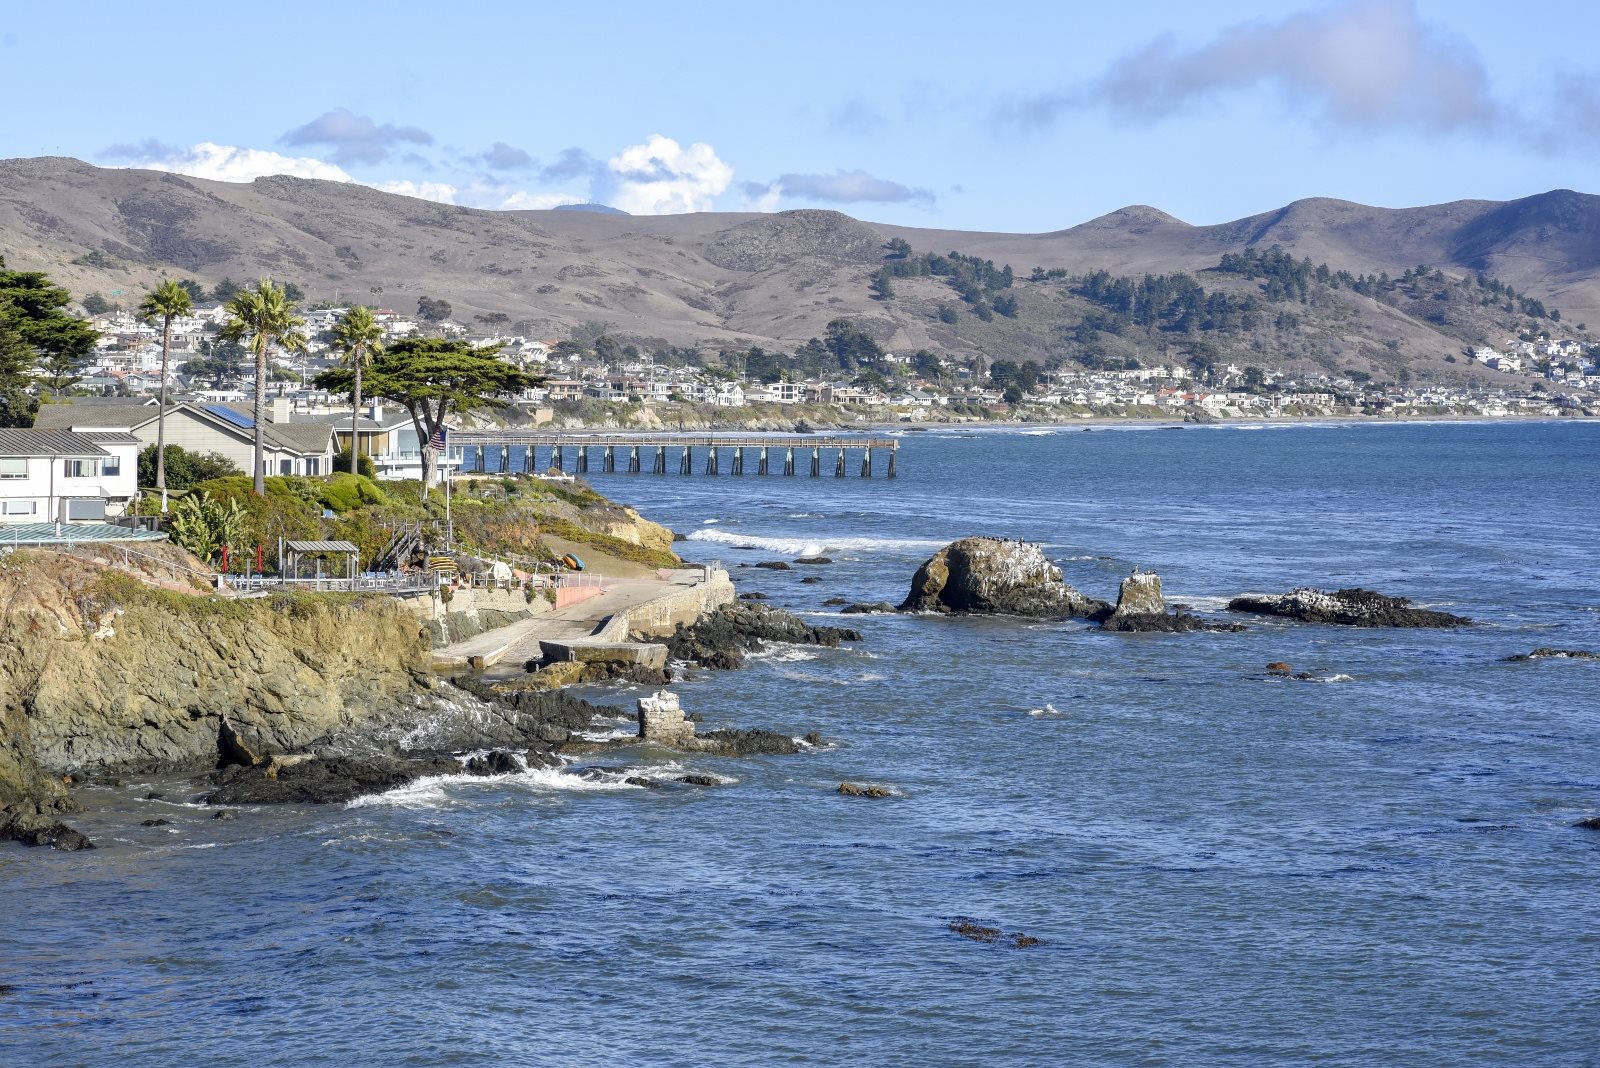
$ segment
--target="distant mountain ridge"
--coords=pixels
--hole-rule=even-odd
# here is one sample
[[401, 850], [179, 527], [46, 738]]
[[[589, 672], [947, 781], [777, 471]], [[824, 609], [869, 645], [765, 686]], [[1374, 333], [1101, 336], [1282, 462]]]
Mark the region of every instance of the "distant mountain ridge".
[[[981, 351], [993, 358], [1041, 352], [1061, 330], [1042, 310], [1022, 328], [938, 320], [936, 290], [913, 287], [896, 300], [872, 300], [866, 281], [883, 261], [885, 242], [900, 237], [919, 252], [957, 252], [1012, 265], [1021, 280], [1035, 267], [1132, 275], [1213, 269], [1223, 253], [1274, 246], [1338, 270], [1395, 274], [1422, 263], [1457, 274], [1483, 271], [1562, 311], [1567, 322], [1600, 321], [1600, 197], [1561, 189], [1507, 202], [1471, 200], [1397, 210], [1322, 198], [1308, 199], [1232, 222], [1197, 227], [1148, 205], [1129, 206], [1063, 230], [1037, 234], [986, 233], [900, 227], [862, 221], [829, 210], [635, 217], [579, 205], [552, 211], [488, 211], [433, 203], [356, 185], [276, 176], [234, 185], [151, 171], [100, 168], [66, 157], [0, 160], [0, 252], [13, 268], [47, 270], [76, 294], [137, 291], [165, 275], [243, 281], [265, 274], [298, 283], [312, 298], [363, 301], [410, 312], [422, 295], [449, 300], [458, 319], [499, 311], [543, 336], [560, 337], [582, 322], [601, 320], [619, 335], [713, 348], [758, 345], [788, 349], [822, 333], [830, 319], [850, 316], [891, 350]], [[1385, 313], [1365, 309], [1356, 353], [1383, 337]], [[1406, 345], [1431, 352], [1427, 323], [1406, 318]], [[1439, 337], [1439, 351], [1461, 346], [1460, 332]]]

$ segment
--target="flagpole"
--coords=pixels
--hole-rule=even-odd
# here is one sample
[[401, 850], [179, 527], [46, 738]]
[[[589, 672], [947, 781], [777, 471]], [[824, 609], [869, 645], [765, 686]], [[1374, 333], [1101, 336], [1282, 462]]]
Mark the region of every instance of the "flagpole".
[[442, 453], [441, 471], [444, 477], [446, 485], [447, 547], [453, 551], [454, 546], [453, 531], [453, 518], [451, 508], [451, 495], [453, 479], [448, 466], [449, 455], [448, 451], [447, 432], [441, 427], [440, 434], [445, 443]]

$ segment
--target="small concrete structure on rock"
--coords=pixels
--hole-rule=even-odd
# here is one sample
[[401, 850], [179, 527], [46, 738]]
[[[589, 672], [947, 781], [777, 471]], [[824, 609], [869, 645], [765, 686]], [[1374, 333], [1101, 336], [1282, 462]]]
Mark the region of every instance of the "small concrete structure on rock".
[[687, 720], [681, 708], [678, 696], [670, 691], [662, 690], [637, 700], [637, 708], [639, 729], [638, 736], [641, 740], [676, 747], [690, 747], [694, 741], [694, 724]]

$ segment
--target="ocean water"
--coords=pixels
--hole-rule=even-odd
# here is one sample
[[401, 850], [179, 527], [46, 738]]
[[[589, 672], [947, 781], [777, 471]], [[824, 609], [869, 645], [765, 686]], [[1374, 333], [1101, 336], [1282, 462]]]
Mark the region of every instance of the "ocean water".
[[[1600, 662], [1502, 660], [1541, 645], [1600, 649], [1600, 424], [1530, 423], [905, 433], [898, 480], [595, 475], [597, 487], [686, 532], [685, 556], [727, 563], [741, 586], [826, 623], [825, 598], [899, 601], [917, 564], [949, 539], [976, 532], [1040, 541], [1078, 587], [1106, 598], [1134, 565], [1160, 571], [1170, 600], [1210, 613], [1238, 592], [1360, 584], [1475, 617], [1482, 626], [1450, 632], [1354, 630], [1256, 620], [1245, 634], [1113, 635], [1077, 623], [851, 616], [867, 641], [838, 651], [776, 647], [739, 672], [697, 672], [676, 690], [708, 722], [820, 732], [836, 743], [795, 757], [728, 760], [629, 751], [603, 761], [736, 779], [712, 790], [649, 790], [546, 772], [488, 780], [436, 780], [347, 808], [244, 811], [226, 824], [182, 803], [138, 800], [154, 783], [91, 792], [82, 825], [104, 848], [87, 855], [0, 848], [0, 1065], [173, 1065], [1238, 1064], [1426, 1065], [1593, 1064], [1600, 1060], [1600, 834], [1572, 824], [1600, 812]], [[1028, 948], [976, 943], [948, 930], [957, 917], [1041, 940]], [[836, 562], [777, 573], [736, 565], [818, 552]], [[887, 800], [839, 797], [842, 779], [891, 786]], [[1263, 665], [1281, 659], [1317, 681], [1269, 678]], [[593, 691], [631, 708], [632, 688]]]

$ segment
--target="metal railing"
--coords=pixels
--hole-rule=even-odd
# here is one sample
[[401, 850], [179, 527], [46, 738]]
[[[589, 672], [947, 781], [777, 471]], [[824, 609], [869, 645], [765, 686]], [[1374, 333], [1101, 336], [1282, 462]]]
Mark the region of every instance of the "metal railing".
[[119, 545], [108, 545], [104, 548], [114, 548], [120, 553], [124, 568], [134, 568], [133, 559], [137, 558], [169, 573], [175, 582], [180, 574], [199, 579], [212, 586], [216, 585], [217, 572], [205, 572]]
[[438, 577], [430, 572], [393, 575], [361, 575], [354, 578], [332, 577], [290, 578], [274, 576], [223, 576], [226, 587], [240, 594], [277, 591], [325, 592], [371, 592], [388, 594], [431, 591], [439, 585]]

